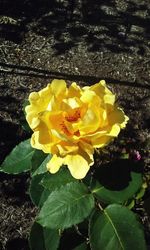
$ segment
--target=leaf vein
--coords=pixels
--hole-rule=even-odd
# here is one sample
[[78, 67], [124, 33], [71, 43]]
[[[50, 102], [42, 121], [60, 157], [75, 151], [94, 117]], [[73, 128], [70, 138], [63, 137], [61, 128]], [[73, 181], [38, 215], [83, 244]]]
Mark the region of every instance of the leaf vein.
[[113, 223], [113, 222], [110, 217], [108, 213], [108, 211], [107, 213], [104, 209], [104, 212], [107, 218], [112, 226], [117, 237], [121, 247], [123, 250], [125, 249], [122, 242], [120, 236], [119, 238], [119, 234], [118, 234], [116, 229]]

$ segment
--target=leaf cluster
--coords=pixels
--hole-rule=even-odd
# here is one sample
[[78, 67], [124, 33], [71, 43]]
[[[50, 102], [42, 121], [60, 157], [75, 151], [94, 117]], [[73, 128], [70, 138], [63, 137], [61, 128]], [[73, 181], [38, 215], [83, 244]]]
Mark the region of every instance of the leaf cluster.
[[97, 168], [83, 180], [76, 180], [70, 174], [67, 168], [63, 166], [60, 171], [55, 174], [50, 174], [46, 168], [46, 164], [50, 159], [51, 155], [45, 154], [41, 151], [31, 148], [29, 139], [16, 146], [6, 158], [0, 168], [0, 171], [11, 174], [18, 174], [22, 172], [30, 171], [31, 177], [29, 192], [32, 202], [39, 208], [39, 212], [31, 229], [29, 244], [31, 250], [67, 250], [71, 249], [76, 250], [131, 250], [145, 250], [146, 246], [142, 226], [139, 221], [137, 215], [133, 213], [130, 209], [136, 196], [141, 198], [142, 183], [143, 184], [141, 172], [133, 167], [131, 163], [128, 159], [121, 159], [113, 163]]

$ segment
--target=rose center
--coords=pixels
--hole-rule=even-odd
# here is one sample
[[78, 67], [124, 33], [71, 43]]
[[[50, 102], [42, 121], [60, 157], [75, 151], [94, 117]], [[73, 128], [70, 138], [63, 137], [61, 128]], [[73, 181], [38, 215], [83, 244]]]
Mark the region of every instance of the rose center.
[[80, 109], [76, 110], [70, 114], [67, 114], [65, 117], [65, 119], [69, 122], [76, 122], [80, 117], [80, 110], [78, 110]]

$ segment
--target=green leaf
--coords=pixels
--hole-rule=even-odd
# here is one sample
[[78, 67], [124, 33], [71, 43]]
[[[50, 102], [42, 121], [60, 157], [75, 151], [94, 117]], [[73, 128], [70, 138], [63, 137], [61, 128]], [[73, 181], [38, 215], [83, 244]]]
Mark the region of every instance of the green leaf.
[[145, 181], [142, 185], [141, 189], [139, 191], [136, 196], [136, 198], [137, 200], [142, 198], [144, 195], [147, 188], [147, 184]]
[[31, 135], [32, 133], [32, 131], [27, 122], [25, 119], [20, 119], [20, 125], [21, 125], [23, 130], [27, 132], [28, 135]]
[[86, 242], [83, 243], [74, 248], [73, 250], [87, 250], [88, 249], [87, 246]]
[[43, 178], [43, 174], [39, 175], [37, 175], [32, 178], [31, 181], [30, 185], [29, 190], [30, 197], [33, 203], [37, 206], [41, 208], [43, 205], [45, 201], [48, 197], [50, 195], [50, 191], [44, 188], [40, 183], [42, 178]]
[[135, 205], [135, 200], [133, 199], [131, 200], [129, 200], [127, 204], [125, 204], [126, 207], [131, 210]]
[[18, 174], [22, 172], [25, 172], [31, 169], [31, 162], [34, 151], [30, 144], [30, 139], [26, 140], [17, 145], [5, 159], [1, 166], [0, 172], [1, 171], [2, 171], [6, 173], [13, 174]]
[[129, 199], [133, 199], [136, 195], [136, 194], [140, 189], [142, 185], [142, 173], [141, 175], [142, 170], [141, 167], [136, 164], [132, 161], [128, 159], [119, 159], [104, 165], [103, 165], [99, 168], [96, 169], [91, 187], [92, 191], [92, 192], [97, 199], [107, 204], [116, 203], [121, 204], [125, 204], [128, 200]]
[[146, 246], [145, 242], [144, 235], [141, 224], [139, 222], [135, 214], [125, 207], [115, 204], [113, 204], [108, 206], [105, 210], [101, 211], [96, 211], [92, 216], [90, 222], [89, 232], [90, 242], [92, 250], [101, 250], [99, 249], [106, 250], [134, 250], [132, 249], [141, 250], [146, 250]]
[[[36, 156], [36, 158], [35, 156], [32, 162], [32, 168], [33, 166], [32, 172], [32, 176], [38, 175], [43, 173], [47, 172], [46, 164], [49, 162], [52, 156], [51, 154], [48, 154], [48, 157], [45, 153], [41, 158]], [[42, 152], [41, 154], [43, 154]], [[46, 155], [46, 159], [45, 157]], [[40, 154], [39, 155], [40, 157]]]
[[52, 230], [47, 228], [43, 228], [42, 226], [35, 222], [34, 223], [31, 229], [29, 241], [30, 249], [33, 250], [57, 250], [58, 248], [60, 236], [59, 235], [59, 231], [57, 230]]
[[78, 223], [82, 222], [91, 212], [94, 206], [94, 200], [93, 196], [89, 192], [87, 188], [83, 183], [76, 182], [74, 183], [69, 183], [65, 186], [58, 190], [52, 192], [48, 198], [45, 202], [42, 208], [38, 217], [37, 222], [41, 224], [42, 226], [52, 228], [66, 228]]
[[44, 153], [42, 150], [38, 150], [36, 148], [32, 158], [32, 167], [31, 171], [33, 175], [35, 172], [43, 162], [48, 155], [49, 154]]
[[25, 116], [26, 116], [26, 114], [25, 110], [26, 106], [30, 105], [30, 103], [28, 99], [25, 99], [22, 106], [22, 110]]
[[67, 168], [63, 167], [57, 172], [58, 173], [52, 174], [48, 172], [45, 175], [41, 181], [41, 183], [44, 187], [52, 192], [53, 191], [56, 189], [60, 188], [62, 186], [66, 185], [68, 183], [73, 182], [77, 182], [77, 180], [71, 176], [71, 175]]
[[129, 153], [122, 153], [120, 157], [122, 159], [129, 159], [130, 156]]
[[43, 204], [50, 194], [50, 191], [46, 189], [41, 185], [41, 181], [45, 175], [47, 171], [46, 165], [50, 160], [51, 156], [50, 154], [48, 155], [39, 150], [36, 150], [33, 156], [32, 161], [32, 179], [30, 184], [29, 191], [30, 197], [33, 203], [37, 206], [41, 208], [43, 205]]
[[92, 191], [93, 195], [99, 200], [107, 204], [115, 203], [122, 204], [126, 202], [129, 199], [133, 198], [134, 196], [142, 186], [142, 175], [139, 173], [131, 172], [131, 178], [127, 187], [119, 190], [113, 190], [108, 187], [109, 188], [107, 188], [99, 182], [95, 180], [93, 180]]

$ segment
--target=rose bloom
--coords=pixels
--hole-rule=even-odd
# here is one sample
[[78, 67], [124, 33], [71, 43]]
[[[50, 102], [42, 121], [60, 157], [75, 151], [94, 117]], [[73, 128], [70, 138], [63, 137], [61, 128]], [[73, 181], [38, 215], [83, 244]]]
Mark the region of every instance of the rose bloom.
[[121, 129], [125, 127], [128, 120], [128, 118], [124, 113], [122, 109], [115, 104], [115, 95], [107, 88], [104, 80], [102, 80], [98, 83], [94, 85], [81, 88], [74, 82], [67, 88], [65, 80], [53, 80], [52, 83], [38, 92], [32, 92], [29, 96], [30, 105], [26, 106], [26, 118], [29, 125], [33, 132], [31, 139], [31, 146], [42, 151], [53, 155], [51, 159], [47, 164], [47, 169], [52, 173], [56, 173], [62, 165], [67, 165], [72, 176], [77, 179], [81, 179], [85, 177], [90, 168], [94, 163], [93, 155], [95, 148], [101, 148], [108, 144], [115, 137], [117, 137]]

